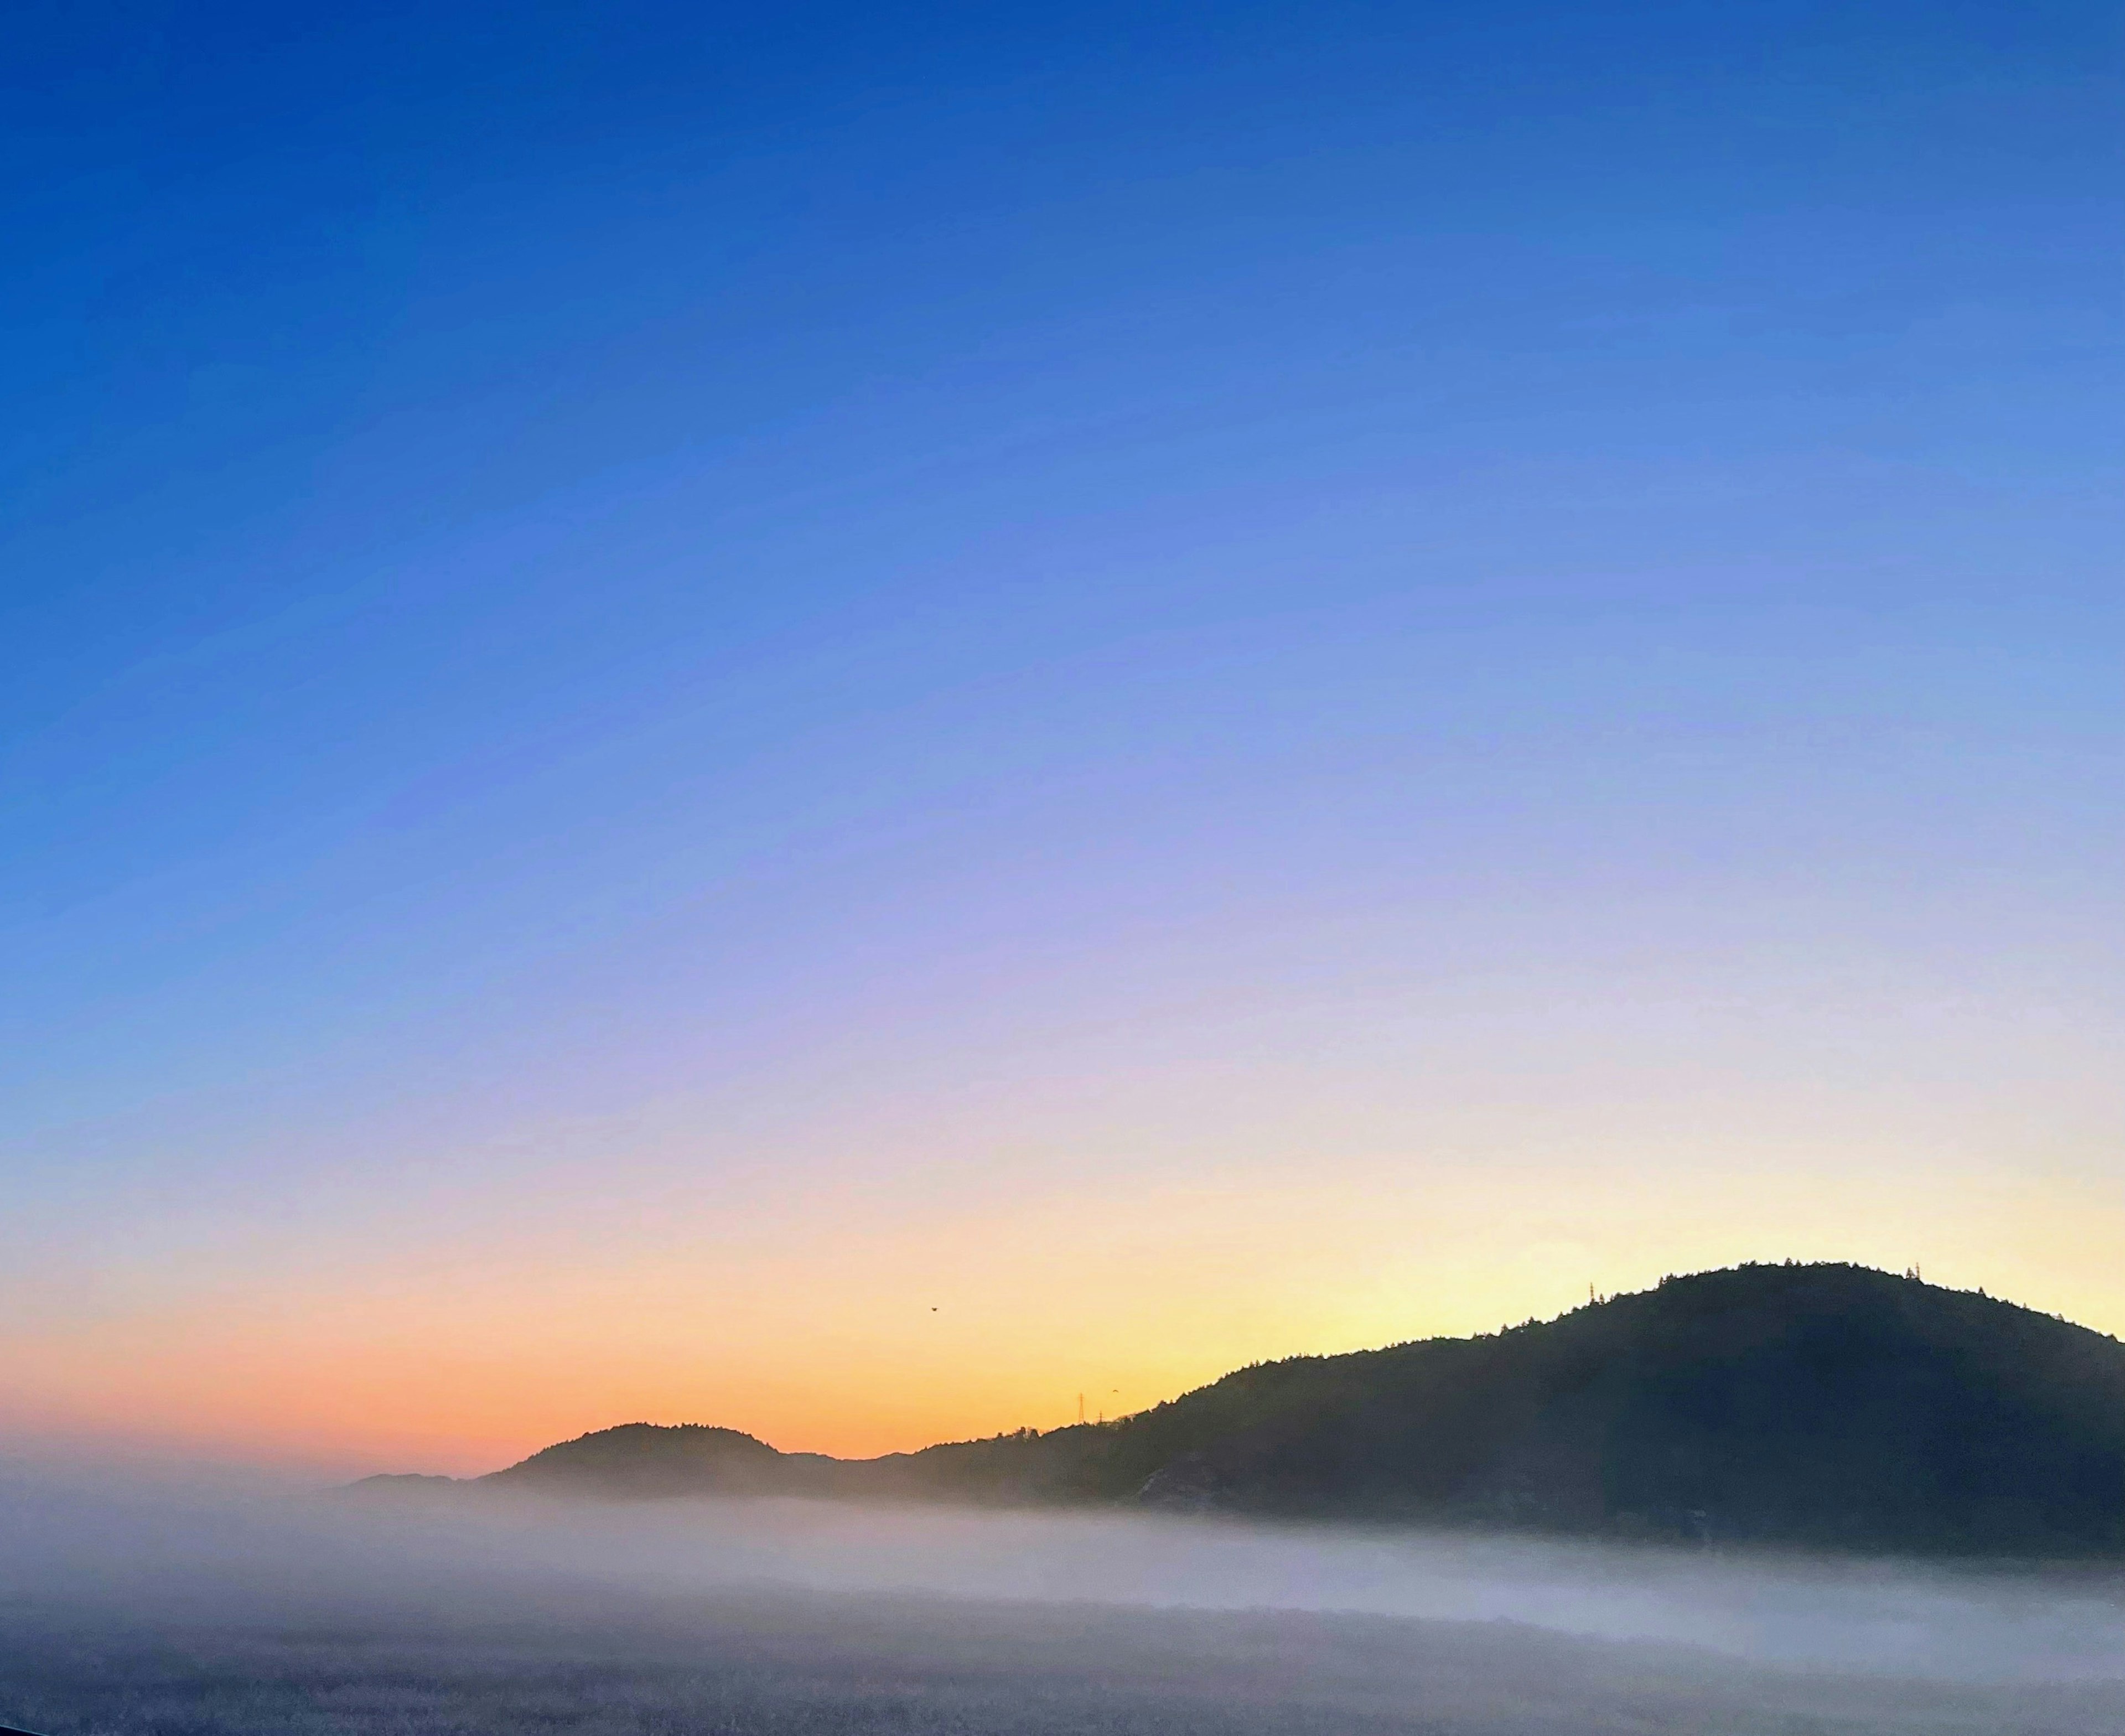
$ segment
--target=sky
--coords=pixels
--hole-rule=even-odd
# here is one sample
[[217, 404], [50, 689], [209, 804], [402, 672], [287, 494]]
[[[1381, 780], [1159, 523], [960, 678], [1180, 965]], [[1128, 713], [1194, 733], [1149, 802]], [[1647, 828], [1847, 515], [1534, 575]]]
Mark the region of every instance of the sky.
[[789, 1448], [868, 1453], [1138, 1408], [1251, 1361], [1481, 1330], [1740, 1259], [1856, 1258], [2125, 1331], [2124, 489], [2125, 20], [2095, 3], [915, 7], [427, 4], [28, 6], [0, 59], [0, 1439], [365, 1470], [483, 1471], [551, 1441], [626, 1420], [725, 1423]]

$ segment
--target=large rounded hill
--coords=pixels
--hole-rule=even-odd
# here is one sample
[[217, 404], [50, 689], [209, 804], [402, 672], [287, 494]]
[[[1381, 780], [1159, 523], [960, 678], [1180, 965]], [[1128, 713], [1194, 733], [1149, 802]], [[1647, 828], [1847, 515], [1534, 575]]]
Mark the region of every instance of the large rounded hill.
[[1684, 1277], [1494, 1335], [1260, 1365], [1121, 1421], [957, 1443], [861, 1462], [785, 1453], [730, 1430], [627, 1425], [549, 1448], [486, 1483], [601, 1496], [766, 1493], [1011, 1502], [1138, 1503], [1176, 1508], [1932, 1553], [2076, 1556], [2125, 1554], [2125, 1344], [2085, 1328], [1991, 1298], [1848, 1265], [1751, 1266]]

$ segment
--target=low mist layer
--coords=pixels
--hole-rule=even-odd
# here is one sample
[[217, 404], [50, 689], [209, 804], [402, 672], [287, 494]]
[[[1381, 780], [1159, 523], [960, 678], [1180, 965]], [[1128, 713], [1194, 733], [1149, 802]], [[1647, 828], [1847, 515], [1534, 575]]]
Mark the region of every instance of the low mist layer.
[[1600, 1545], [1504, 1542], [1146, 1514], [973, 1512], [764, 1498], [593, 1507], [535, 1500], [361, 1499], [279, 1488], [119, 1484], [19, 1474], [0, 1486], [0, 1589], [9, 1662], [0, 1717], [63, 1736], [133, 1730], [493, 1729], [532, 1717], [566, 1728], [637, 1729], [670, 1715], [689, 1729], [807, 1729], [890, 1727], [915, 1729], [1785, 1729], [1801, 1716], [1823, 1729], [2109, 1732], [2125, 1726], [2125, 1585], [2110, 1573], [1977, 1572]]

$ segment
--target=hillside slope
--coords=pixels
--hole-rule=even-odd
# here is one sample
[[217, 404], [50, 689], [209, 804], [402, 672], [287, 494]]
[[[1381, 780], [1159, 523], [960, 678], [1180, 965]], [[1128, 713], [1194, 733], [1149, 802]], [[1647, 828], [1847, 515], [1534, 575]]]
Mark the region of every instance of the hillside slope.
[[785, 1453], [732, 1430], [626, 1426], [549, 1448], [483, 1484], [609, 1496], [721, 1492], [1030, 1502], [1127, 1502], [1264, 1514], [1491, 1525], [1567, 1532], [1781, 1542], [1853, 1549], [2070, 1556], [2125, 1554], [2125, 1344], [2005, 1302], [1846, 1265], [1746, 1267], [1694, 1276], [1494, 1335], [1260, 1365], [1118, 1422], [1017, 1434], [859, 1462]]

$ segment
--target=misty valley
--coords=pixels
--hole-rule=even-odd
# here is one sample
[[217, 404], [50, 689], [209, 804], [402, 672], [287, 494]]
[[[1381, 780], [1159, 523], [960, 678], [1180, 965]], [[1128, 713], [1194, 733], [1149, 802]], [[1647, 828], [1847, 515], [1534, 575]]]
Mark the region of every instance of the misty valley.
[[341, 1488], [20, 1465], [0, 1491], [0, 1720], [51, 1736], [263, 1736], [271, 1733], [727, 1736], [791, 1733], [1407, 1733], [1491, 1736], [1628, 1732], [2113, 1736], [2125, 1727], [2125, 1352], [2113, 1339], [2009, 1304], [1854, 1267], [1774, 1266], [1700, 1275], [1490, 1336], [1255, 1367], [1136, 1417], [858, 1462], [783, 1452], [728, 1428], [621, 1426], [563, 1443], [487, 1478], [379, 1475]]
[[136, 1488], [115, 1497], [78, 1486], [11, 1488], [0, 1644], [7, 1720], [49, 1736], [265, 1736], [270, 1732], [494, 1736], [516, 1731], [711, 1736], [877, 1731], [1037, 1736], [1074, 1733], [1432, 1732], [1491, 1736], [1666, 1731], [1826, 1736], [1955, 1732], [2108, 1736], [2125, 1727], [2125, 1597], [2108, 1577], [1948, 1571], [1272, 1526], [1221, 1519], [971, 1513], [747, 1498], [683, 1500], [648, 1514], [502, 1503], [471, 1521], [399, 1511], [360, 1525], [291, 1496]]
[[854, 1732], [1214, 1736], [1218, 1733], [1465, 1733], [1465, 1736], [1585, 1736], [1603, 1732], [1716, 1731], [1728, 1736], [2111, 1736], [2125, 1724], [2125, 1691], [2113, 1684], [1945, 1683], [1758, 1667], [1680, 1648], [1571, 1638], [1516, 1624], [1416, 1622], [1270, 1611], [1227, 1613], [784, 1596], [656, 1602], [587, 1594], [582, 1611], [388, 1616], [371, 1610], [300, 1625], [120, 1621], [10, 1610], [3, 1624], [12, 1715], [54, 1736], [237, 1736], [384, 1732], [484, 1736], [523, 1731], [776, 1736]]

